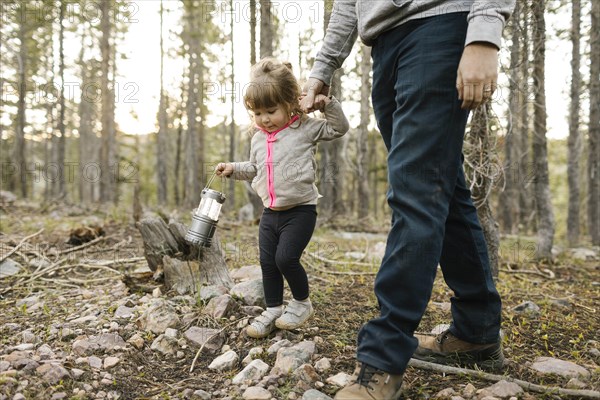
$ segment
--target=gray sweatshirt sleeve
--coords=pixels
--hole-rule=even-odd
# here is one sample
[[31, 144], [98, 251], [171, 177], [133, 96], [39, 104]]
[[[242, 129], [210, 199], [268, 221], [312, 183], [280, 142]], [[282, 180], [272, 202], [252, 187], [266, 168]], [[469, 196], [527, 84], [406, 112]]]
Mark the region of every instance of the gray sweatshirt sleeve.
[[310, 77], [319, 79], [329, 86], [335, 70], [341, 67], [344, 61], [349, 55], [358, 36], [356, 8], [356, 0], [336, 0], [333, 5], [333, 9], [324, 40], [321, 48], [316, 57]]
[[329, 141], [343, 136], [349, 129], [349, 123], [342, 109], [341, 105], [338, 100], [332, 97], [332, 101], [326, 105], [324, 112], [325, 116], [325, 120], [321, 119], [313, 119], [315, 122], [314, 130], [310, 133], [313, 135], [313, 140], [315, 143], [319, 141]]
[[232, 162], [234, 170], [230, 178], [237, 180], [241, 180], [252, 181], [257, 175], [258, 168], [257, 166], [255, 153], [251, 148], [250, 155], [250, 160], [243, 162]]
[[476, 0], [472, 6], [468, 18], [469, 24], [465, 44], [466, 45], [476, 42], [490, 42], [500, 49], [501, 43], [502, 31], [514, 8], [515, 4], [515, 0]]

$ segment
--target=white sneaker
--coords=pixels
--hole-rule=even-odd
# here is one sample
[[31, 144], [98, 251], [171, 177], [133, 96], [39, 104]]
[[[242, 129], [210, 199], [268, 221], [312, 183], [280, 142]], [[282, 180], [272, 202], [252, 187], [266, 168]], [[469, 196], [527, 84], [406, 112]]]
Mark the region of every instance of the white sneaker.
[[275, 328], [275, 321], [278, 317], [278, 315], [274, 314], [268, 310], [266, 310], [259, 316], [255, 318], [246, 331], [248, 335], [253, 338], [263, 338], [269, 335]]
[[282, 316], [276, 319], [275, 326], [280, 329], [288, 330], [297, 328], [307, 321], [314, 313], [314, 309], [310, 300], [303, 302], [298, 301], [294, 299], [287, 306]]

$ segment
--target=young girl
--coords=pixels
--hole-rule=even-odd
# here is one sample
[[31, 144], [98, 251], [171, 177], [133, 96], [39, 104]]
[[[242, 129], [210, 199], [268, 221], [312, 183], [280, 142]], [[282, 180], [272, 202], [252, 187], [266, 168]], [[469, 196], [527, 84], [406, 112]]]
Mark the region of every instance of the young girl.
[[[251, 80], [244, 97], [244, 102], [253, 119], [256, 129], [251, 141], [250, 162], [219, 163], [216, 169], [217, 175], [230, 176], [235, 179], [251, 181], [251, 186], [262, 199], [264, 208], [259, 227], [259, 239], [260, 261], [267, 309], [247, 328], [248, 335], [255, 338], [265, 337], [275, 329], [295, 329], [308, 320], [314, 312], [309, 296], [309, 287], [306, 273], [300, 262], [300, 258], [314, 231], [317, 215], [316, 206], [319, 195], [315, 182], [316, 163], [314, 158], [317, 142], [333, 140], [344, 135], [350, 127], [338, 100], [321, 95], [318, 100], [324, 104], [325, 119], [315, 119], [302, 114], [299, 103], [300, 88], [290, 66], [271, 58], [265, 58], [252, 67]], [[284, 278], [288, 282], [293, 298], [284, 310], [283, 305]]]

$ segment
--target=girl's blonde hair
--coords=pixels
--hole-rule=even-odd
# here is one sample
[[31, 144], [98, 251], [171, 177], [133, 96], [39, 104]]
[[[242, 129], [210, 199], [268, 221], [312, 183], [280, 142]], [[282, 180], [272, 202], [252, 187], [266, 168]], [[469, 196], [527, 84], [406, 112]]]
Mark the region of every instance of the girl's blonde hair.
[[293, 74], [290, 62], [281, 62], [274, 58], [268, 57], [262, 59], [251, 68], [251, 79], [244, 96], [244, 104], [248, 110], [254, 110], [262, 108], [270, 108], [282, 105], [291, 116], [295, 115], [302, 116], [303, 113], [299, 104], [299, 99], [301, 92], [300, 87], [296, 78]]

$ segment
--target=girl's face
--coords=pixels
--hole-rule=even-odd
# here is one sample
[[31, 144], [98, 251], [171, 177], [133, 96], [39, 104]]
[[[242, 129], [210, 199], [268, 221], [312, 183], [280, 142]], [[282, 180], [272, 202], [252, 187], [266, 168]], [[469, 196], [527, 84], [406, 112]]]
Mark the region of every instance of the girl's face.
[[253, 113], [255, 124], [260, 128], [269, 132], [274, 132], [284, 127], [290, 120], [290, 116], [285, 107], [278, 105], [279, 106], [264, 108], [259, 108], [252, 111]]

